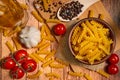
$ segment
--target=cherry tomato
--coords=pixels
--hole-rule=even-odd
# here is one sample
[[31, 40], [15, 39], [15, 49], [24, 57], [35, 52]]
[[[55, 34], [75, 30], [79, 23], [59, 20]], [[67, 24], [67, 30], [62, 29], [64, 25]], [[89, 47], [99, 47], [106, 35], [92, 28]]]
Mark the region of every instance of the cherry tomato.
[[22, 63], [28, 59], [28, 55], [27, 51], [23, 50], [18, 50], [14, 55], [15, 60], [20, 63]]
[[53, 29], [54, 33], [57, 35], [61, 35], [65, 34], [66, 30], [66, 29], [65, 25], [64, 25], [60, 23], [60, 24], [55, 25]]
[[14, 60], [9, 56], [10, 57], [5, 57], [2, 61], [2, 67], [5, 69], [12, 69], [16, 64]]
[[10, 71], [10, 76], [15, 79], [19, 79], [23, 77], [24, 75], [24, 71], [20, 68], [17, 66], [13, 67]]
[[119, 62], [119, 58], [117, 54], [111, 54], [111, 55], [108, 60], [110, 62], [108, 63], [115, 64]]
[[118, 68], [115, 64], [110, 64], [109, 66], [108, 64], [107, 70], [109, 74], [114, 74], [118, 73], [119, 69]]
[[23, 69], [28, 72], [32, 72], [36, 69], [37, 65], [37, 63], [32, 59], [30, 59], [26, 61], [22, 64]]

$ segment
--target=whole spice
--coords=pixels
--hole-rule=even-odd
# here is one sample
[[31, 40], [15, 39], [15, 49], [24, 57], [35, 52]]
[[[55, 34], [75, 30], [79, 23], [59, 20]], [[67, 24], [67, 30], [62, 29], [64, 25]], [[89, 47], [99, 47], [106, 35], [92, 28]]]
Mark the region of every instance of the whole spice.
[[79, 1], [73, 1], [69, 3], [68, 3], [61, 7], [61, 9], [59, 13], [59, 14], [62, 18], [67, 20], [71, 20], [75, 17], [81, 12], [82, 12], [81, 8], [83, 7], [82, 3], [81, 5]]

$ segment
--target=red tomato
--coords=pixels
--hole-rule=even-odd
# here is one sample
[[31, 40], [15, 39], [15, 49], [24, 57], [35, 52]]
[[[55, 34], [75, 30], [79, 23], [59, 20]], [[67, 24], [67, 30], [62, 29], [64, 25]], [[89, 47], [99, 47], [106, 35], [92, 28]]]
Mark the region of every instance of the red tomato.
[[115, 64], [119, 62], [119, 58], [117, 54], [111, 54], [111, 55], [108, 60], [110, 62], [108, 63]]
[[28, 72], [32, 72], [36, 69], [37, 65], [37, 63], [32, 59], [30, 59], [26, 61], [22, 64], [23, 69]]
[[23, 77], [24, 75], [24, 71], [20, 68], [17, 66], [13, 67], [10, 71], [10, 76], [15, 79], [19, 79]]
[[12, 69], [16, 64], [14, 60], [10, 57], [5, 57], [2, 61], [2, 67], [5, 69]]
[[22, 63], [27, 60], [28, 56], [28, 55], [27, 51], [23, 50], [18, 50], [14, 55], [15, 60], [20, 63]]
[[114, 74], [118, 73], [119, 69], [118, 68], [115, 64], [110, 64], [109, 66], [108, 64], [107, 70], [109, 74]]
[[60, 23], [60, 24], [55, 25], [53, 29], [54, 33], [57, 35], [61, 35], [65, 34], [66, 30], [66, 29], [65, 25], [64, 25]]

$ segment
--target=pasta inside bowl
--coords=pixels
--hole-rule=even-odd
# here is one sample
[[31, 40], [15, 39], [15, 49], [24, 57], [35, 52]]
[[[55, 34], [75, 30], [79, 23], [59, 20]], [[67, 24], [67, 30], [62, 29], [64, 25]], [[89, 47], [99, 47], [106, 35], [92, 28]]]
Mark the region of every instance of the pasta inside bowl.
[[69, 47], [72, 53], [76, 59], [83, 63], [91, 65], [92, 64], [98, 64], [103, 62], [107, 60], [106, 59], [112, 54], [110, 53], [113, 53], [115, 46], [116, 38], [115, 40], [115, 35], [112, 29], [111, 30], [111, 26], [103, 20], [96, 18], [86, 18], [81, 20], [73, 27], [73, 28], [70, 33], [69, 38]]

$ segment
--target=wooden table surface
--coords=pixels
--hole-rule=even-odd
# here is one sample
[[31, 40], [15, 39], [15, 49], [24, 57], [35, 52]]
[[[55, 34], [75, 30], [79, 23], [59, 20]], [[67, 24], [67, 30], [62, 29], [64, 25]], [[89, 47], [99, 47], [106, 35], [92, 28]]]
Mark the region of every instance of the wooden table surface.
[[[120, 8], [119, 10], [120, 4], [120, 0], [101, 0], [105, 7], [108, 12], [110, 13], [111, 17], [115, 23], [116, 23], [119, 28], [120, 28]], [[0, 80], [2, 80], [2, 76], [3, 76], [1, 68], [0, 69]], [[68, 80], [82, 80], [80, 79], [74, 78], [76, 79], [73, 78]], [[103, 78], [99, 77], [100, 79], [98, 80], [106, 80], [106, 78]], [[2, 51], [2, 45], [0, 45], [0, 52], [3, 52]], [[0, 38], [0, 44], [2, 40], [2, 39], [3, 38]], [[0, 53], [0, 57], [2, 57], [2, 54]], [[86, 79], [81, 79], [84, 80]], [[119, 79], [114, 79], [117, 80]], [[1, 33], [0, 36], [1, 37]], [[41, 78], [40, 80], [42, 80]], [[65, 80], [67, 80], [66, 78]], [[108, 78], [107, 80], [109, 80]], [[95, 75], [94, 74], [94, 76], [95, 76]], [[5, 80], [5, 79], [4, 78], [4, 80]]]
[[120, 29], [120, 0], [101, 0], [105, 7], [108, 12], [110, 13], [111, 17], [118, 26]]

